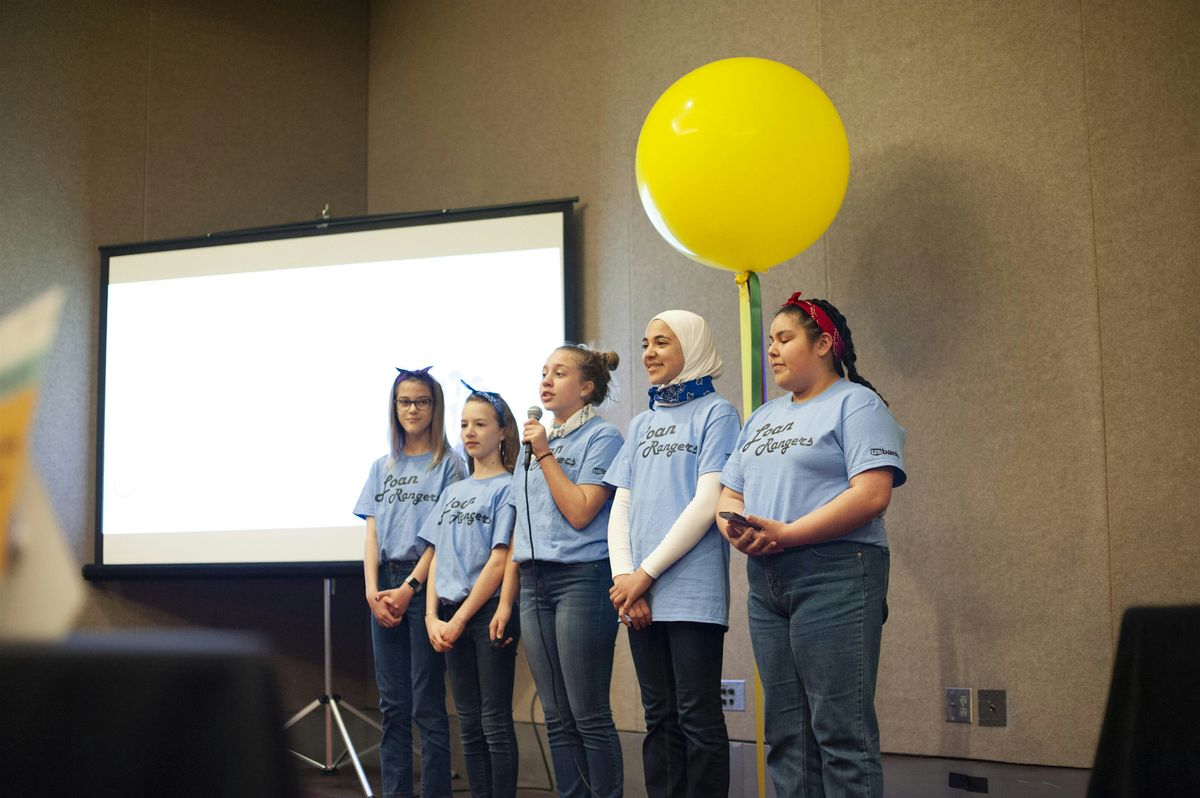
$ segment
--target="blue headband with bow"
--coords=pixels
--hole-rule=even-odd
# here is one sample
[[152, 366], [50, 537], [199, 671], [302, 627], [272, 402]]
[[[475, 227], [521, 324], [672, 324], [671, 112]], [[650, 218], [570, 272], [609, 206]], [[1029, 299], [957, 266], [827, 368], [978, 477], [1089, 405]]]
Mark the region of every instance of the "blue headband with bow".
[[410, 379], [418, 379], [428, 382], [433, 380], [429, 373], [433, 366], [428, 366], [418, 370], [410, 370], [397, 367], [398, 376], [397, 383]]
[[461, 384], [471, 392], [471, 396], [478, 396], [482, 398], [492, 406], [496, 412], [501, 426], [505, 425], [504, 401], [498, 393], [478, 390], [474, 388], [464, 380], [460, 380]]

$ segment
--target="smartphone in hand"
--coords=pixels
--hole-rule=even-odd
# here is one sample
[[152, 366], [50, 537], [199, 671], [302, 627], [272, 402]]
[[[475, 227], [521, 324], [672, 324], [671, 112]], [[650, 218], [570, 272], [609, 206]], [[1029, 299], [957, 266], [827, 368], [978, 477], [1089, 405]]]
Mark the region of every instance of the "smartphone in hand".
[[722, 511], [718, 515], [732, 525], [748, 529], [762, 529], [750, 523], [743, 515], [730, 511]]

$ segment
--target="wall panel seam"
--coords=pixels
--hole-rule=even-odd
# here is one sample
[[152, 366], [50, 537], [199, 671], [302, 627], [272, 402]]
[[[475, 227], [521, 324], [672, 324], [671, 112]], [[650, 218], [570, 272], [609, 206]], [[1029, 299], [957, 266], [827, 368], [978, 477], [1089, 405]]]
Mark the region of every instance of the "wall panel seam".
[[[824, 80], [823, 63], [823, 37], [822, 14], [823, 10], [821, 0], [817, 0], [817, 35], [818, 81], [823, 91], [828, 91]], [[827, 301], [832, 301], [832, 293], [829, 248], [829, 240], [832, 232], [828, 229], [822, 237], [826, 285], [825, 294]]]
[[147, 238], [148, 220], [149, 149], [150, 129], [150, 97], [152, 53], [152, 25], [154, 9], [153, 1], [146, 5], [146, 21], [144, 103], [143, 160], [142, 186], [143, 190], [142, 225], [141, 238], [144, 242]]
[[366, 4], [366, 16], [364, 58], [363, 68], [364, 72], [364, 83], [362, 176], [361, 197], [363, 214], [371, 214], [370, 198], [371, 136], [372, 126], [371, 109], [372, 111], [371, 88], [373, 25], [374, 10], [373, 4], [368, 0]]
[[1106, 377], [1105, 371], [1101, 276], [1099, 265], [1098, 234], [1096, 219], [1096, 180], [1093, 156], [1093, 141], [1091, 119], [1091, 98], [1089, 90], [1087, 67], [1088, 48], [1087, 43], [1084, 0], [1079, 3], [1081, 46], [1081, 71], [1084, 99], [1084, 115], [1088, 171], [1089, 209], [1091, 220], [1091, 237], [1096, 298], [1096, 314], [1098, 353], [1098, 370], [1100, 398], [1101, 439], [1103, 455], [1104, 509], [1104, 524], [1106, 539], [1107, 569], [1109, 601], [1109, 622], [1110, 652], [1115, 653], [1114, 619], [1116, 615], [1112, 547], [1110, 473], [1107, 428], [1107, 401], [1105, 389]]

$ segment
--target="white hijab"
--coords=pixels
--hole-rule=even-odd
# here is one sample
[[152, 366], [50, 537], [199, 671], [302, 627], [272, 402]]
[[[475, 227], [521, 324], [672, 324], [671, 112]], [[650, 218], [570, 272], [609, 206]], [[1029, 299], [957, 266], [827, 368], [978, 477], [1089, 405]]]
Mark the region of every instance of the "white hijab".
[[716, 349], [714, 337], [710, 328], [701, 316], [686, 310], [669, 310], [658, 314], [652, 320], [660, 320], [668, 325], [680, 343], [684, 360], [683, 370], [668, 384], [676, 384], [695, 380], [705, 376], [719, 377], [723, 367], [722, 361]]

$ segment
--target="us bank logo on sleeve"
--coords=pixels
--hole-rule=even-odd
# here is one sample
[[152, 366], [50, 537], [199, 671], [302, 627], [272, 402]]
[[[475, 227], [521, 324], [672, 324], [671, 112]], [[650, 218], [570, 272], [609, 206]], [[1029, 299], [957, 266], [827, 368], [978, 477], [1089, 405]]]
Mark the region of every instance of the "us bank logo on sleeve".
[[895, 457], [899, 457], [898, 452], [885, 448], [870, 448], [870, 454], [874, 456], [880, 456], [887, 455]]

